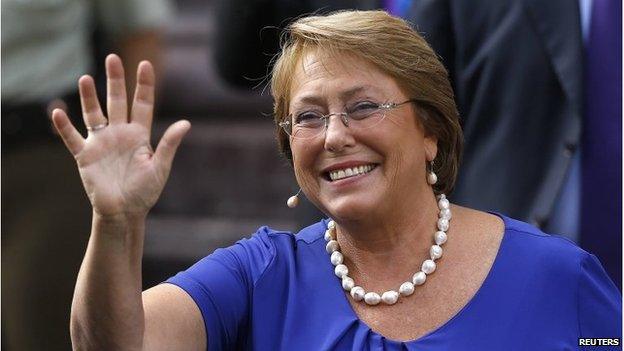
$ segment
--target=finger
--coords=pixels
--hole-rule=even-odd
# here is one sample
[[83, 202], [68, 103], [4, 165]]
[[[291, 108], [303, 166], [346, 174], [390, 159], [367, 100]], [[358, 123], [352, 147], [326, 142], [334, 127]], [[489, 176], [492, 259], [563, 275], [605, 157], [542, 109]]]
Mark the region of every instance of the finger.
[[154, 71], [152, 65], [147, 61], [142, 61], [137, 68], [137, 80], [133, 103], [132, 105], [131, 122], [136, 122], [145, 126], [149, 130], [151, 127], [153, 116], [155, 81]]
[[52, 113], [52, 120], [55, 127], [59, 133], [62, 139], [66, 146], [73, 156], [75, 156], [83, 149], [85, 142], [84, 138], [80, 134], [72, 124], [67, 115], [63, 110], [56, 108]]
[[107, 113], [109, 121], [112, 124], [128, 122], [127, 96], [123, 64], [121, 60], [117, 55], [112, 54], [107, 57], [105, 62], [107, 78]]
[[190, 129], [191, 125], [189, 121], [181, 120], [170, 126], [165, 132], [159, 143], [155, 152], [154, 159], [162, 170], [168, 173], [170, 169], [177, 149], [183, 138]]
[[84, 122], [87, 127], [91, 127], [107, 123], [106, 119], [102, 112], [98, 99], [93, 78], [87, 75], [84, 75], [79, 80], [79, 90]]

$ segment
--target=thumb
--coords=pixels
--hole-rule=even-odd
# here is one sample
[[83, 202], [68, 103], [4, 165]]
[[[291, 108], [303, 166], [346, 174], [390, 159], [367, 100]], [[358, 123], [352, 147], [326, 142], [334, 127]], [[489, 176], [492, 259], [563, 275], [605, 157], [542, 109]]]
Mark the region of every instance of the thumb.
[[159, 167], [167, 172], [170, 168], [177, 149], [183, 138], [190, 129], [191, 125], [189, 121], [185, 120], [181, 120], [168, 127], [157, 146], [154, 157]]

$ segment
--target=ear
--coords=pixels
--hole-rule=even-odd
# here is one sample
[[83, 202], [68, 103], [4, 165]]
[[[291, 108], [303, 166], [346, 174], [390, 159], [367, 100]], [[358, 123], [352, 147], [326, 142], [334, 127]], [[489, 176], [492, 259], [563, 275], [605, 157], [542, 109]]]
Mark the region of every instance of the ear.
[[[426, 160], [427, 162], [431, 162], [436, 158], [438, 149], [437, 142], [438, 142], [438, 138], [433, 132], [428, 129], [423, 120], [429, 119], [430, 114], [428, 110], [416, 104], [416, 109], [415, 111], [417, 115], [416, 121], [423, 134], [424, 140], [423, 140], [425, 152]], [[422, 119], [421, 120], [420, 115], [422, 115]]]
[[426, 159], [428, 162], [432, 161], [436, 158], [437, 154], [438, 148], [437, 144], [438, 140], [436, 136], [432, 134], [427, 135], [429, 136], [425, 136], [424, 141], [424, 145], [425, 149]]

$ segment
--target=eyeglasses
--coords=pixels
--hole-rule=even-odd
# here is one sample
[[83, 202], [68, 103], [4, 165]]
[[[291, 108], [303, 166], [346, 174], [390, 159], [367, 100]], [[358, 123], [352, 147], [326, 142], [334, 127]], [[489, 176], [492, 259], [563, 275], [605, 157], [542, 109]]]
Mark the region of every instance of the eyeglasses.
[[400, 103], [385, 103], [381, 104], [373, 103], [368, 101], [360, 102], [346, 108], [346, 112], [337, 113], [333, 113], [325, 115], [317, 111], [309, 111], [299, 112], [289, 115], [285, 121], [279, 123], [286, 133], [296, 139], [309, 139], [319, 136], [325, 132], [329, 124], [329, 118], [334, 115], [339, 116], [345, 126], [357, 130], [369, 129], [380, 123], [386, 117], [386, 112], [408, 103], [417, 102], [413, 98]]

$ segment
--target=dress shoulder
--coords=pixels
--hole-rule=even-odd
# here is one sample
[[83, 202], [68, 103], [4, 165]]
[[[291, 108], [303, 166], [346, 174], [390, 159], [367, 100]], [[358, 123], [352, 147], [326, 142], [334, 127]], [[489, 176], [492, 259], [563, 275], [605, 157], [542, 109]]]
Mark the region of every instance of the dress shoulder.
[[247, 334], [249, 329], [248, 320], [251, 299], [256, 285], [263, 275], [277, 260], [278, 252], [288, 249], [288, 243], [292, 237], [292, 233], [275, 231], [264, 225], [248, 238], [242, 239], [230, 247], [217, 249], [211, 254], [202, 259], [186, 270], [181, 272], [170, 278], [165, 282], [178, 286], [188, 293], [197, 305], [202, 315], [207, 333], [209, 350], [235, 349], [241, 345], [242, 339], [238, 338]]
[[586, 257], [587, 252], [568, 239], [562, 236], [552, 235], [545, 233], [531, 224], [502, 216], [505, 223], [505, 233], [513, 248], [512, 254], [521, 265], [532, 264], [537, 269], [539, 273], [554, 276], [559, 276], [563, 275], [573, 279], [578, 274], [582, 260]]
[[596, 256], [588, 253], [584, 257], [581, 264], [577, 290], [577, 306], [579, 325], [579, 338], [622, 338], [622, 297], [621, 293], [603, 268]]
[[544, 305], [556, 311], [560, 307], [559, 316], [567, 316], [575, 321], [574, 327], [579, 338], [590, 338], [621, 337], [622, 294], [609, 277], [596, 256], [584, 250], [565, 237], [549, 235], [526, 223], [503, 217], [506, 226], [505, 235], [510, 244], [506, 246], [508, 260], [506, 273], [521, 270], [525, 273], [517, 274], [514, 283], [517, 290], [532, 291], [543, 299]]

